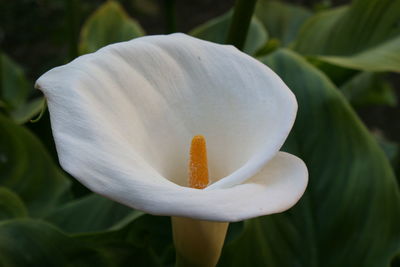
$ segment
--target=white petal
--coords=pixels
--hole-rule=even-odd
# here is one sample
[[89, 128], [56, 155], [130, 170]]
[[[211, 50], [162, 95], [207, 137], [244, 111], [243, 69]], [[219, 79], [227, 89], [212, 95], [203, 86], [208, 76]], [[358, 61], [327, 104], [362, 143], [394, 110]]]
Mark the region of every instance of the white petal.
[[[278, 152], [276, 156], [264, 166], [262, 170], [244, 184], [225, 189], [217, 189], [208, 191], [186, 188], [173, 198], [167, 194], [176, 194], [174, 190], [168, 190], [161, 192], [165, 197], [165, 201], [173, 200], [171, 207], [175, 207], [168, 214], [179, 216], [187, 216], [187, 210], [191, 211], [190, 216], [195, 219], [218, 221], [227, 221], [232, 222], [265, 215], [282, 212], [292, 207], [298, 201], [305, 191], [308, 181], [308, 172], [306, 167], [302, 160], [293, 155], [283, 152]], [[166, 215], [161, 209], [157, 214]]]
[[174, 34], [166, 36], [149, 36], [108, 46], [92, 54], [82, 56], [70, 63], [47, 72], [38, 80], [36, 86], [46, 94], [50, 110], [53, 132], [61, 164], [63, 168], [93, 190], [130, 206], [152, 213], [166, 214], [173, 207], [160, 195], [163, 187], [173, 186], [174, 192], [170, 198], [184, 190], [171, 182], [185, 186], [187, 182], [187, 163], [190, 140], [194, 135], [201, 134], [207, 138], [210, 175], [213, 182], [223, 179], [210, 188], [227, 187], [241, 183], [255, 174], [276, 154], [286, 138], [294, 122], [297, 106], [294, 96], [277, 75], [261, 63], [230, 46], [219, 45], [193, 38], [183, 34]]
[[[138, 184], [135, 180], [129, 180], [130, 174], [121, 172], [113, 178], [115, 182], [109, 186], [103, 186], [96, 192], [127, 205], [154, 215], [164, 215], [186, 217], [202, 220], [229, 222], [239, 221], [259, 216], [282, 212], [292, 207], [298, 201], [305, 191], [308, 180], [308, 171], [302, 160], [290, 154], [283, 152], [278, 152], [276, 156], [266, 164], [262, 170], [244, 184], [238, 185], [225, 189], [201, 190], [178, 186], [172, 183], [166, 184], [147, 182]], [[108, 180], [107, 174], [102, 177], [102, 172], [93, 174], [98, 178]], [[135, 202], [132, 202], [132, 195], [135, 195]]]

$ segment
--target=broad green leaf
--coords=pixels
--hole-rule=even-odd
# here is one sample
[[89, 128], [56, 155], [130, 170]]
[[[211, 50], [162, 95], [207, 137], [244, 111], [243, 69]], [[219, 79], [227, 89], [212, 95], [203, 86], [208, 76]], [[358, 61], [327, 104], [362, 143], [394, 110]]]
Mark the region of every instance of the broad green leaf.
[[6, 55], [4, 53], [0, 53], [0, 74], [1, 76], [0, 97], [11, 109], [17, 107], [23, 103], [29, 95], [30, 87], [29, 89], [29, 84], [25, 77], [24, 73], [21, 67], [19, 66]]
[[24, 202], [31, 216], [38, 217], [45, 215], [67, 198], [69, 192], [70, 182], [63, 174], [60, 169], [56, 166], [38, 139], [22, 126], [17, 125], [10, 120], [0, 115], [0, 185], [8, 188], [14, 191]]
[[367, 72], [363, 72], [358, 74], [340, 88], [345, 97], [349, 100], [352, 105], [356, 107], [360, 107], [374, 105], [382, 105], [395, 106], [397, 102], [396, 95], [393, 88], [390, 83], [386, 81], [382, 78], [380, 74]]
[[10, 190], [4, 187], [0, 187], [0, 220], [11, 219], [15, 218], [26, 217], [27, 215], [27, 211], [25, 206], [21, 199], [14, 193]]
[[372, 133], [380, 146], [386, 155], [390, 162], [394, 170], [398, 180], [399, 183], [400, 181], [400, 175], [399, 177], [400, 171], [400, 144], [399, 144], [387, 139], [383, 134], [383, 133], [378, 130], [372, 130]]
[[[294, 44], [294, 49], [301, 53], [314, 55], [317, 54], [323, 54], [342, 53], [343, 48], [339, 51], [330, 51], [338, 48], [332, 47], [331, 49], [331, 42], [336, 40], [336, 38], [331, 37], [336, 25], [340, 23], [340, 19], [348, 12], [349, 8], [348, 6], [342, 6], [335, 8], [320, 12], [307, 19], [306, 21], [300, 29], [297, 40]], [[336, 31], [336, 35], [340, 35], [340, 31]], [[337, 36], [338, 39], [341, 36]]]
[[282, 45], [286, 46], [296, 39], [296, 37], [300, 28], [307, 18], [312, 15], [311, 11], [305, 8], [288, 3], [278, 1], [264, 0], [260, 0], [257, 4], [255, 11], [256, 16], [263, 24], [268, 31], [271, 38], [279, 39]]
[[135, 211], [128, 207], [120, 204], [101, 196], [94, 194], [92, 194], [80, 199], [69, 202], [56, 210], [49, 215], [46, 220], [56, 225], [65, 231], [70, 233], [93, 232], [103, 231], [122, 228], [122, 227], [143, 214], [143, 212]]
[[[77, 263], [87, 257], [95, 258], [93, 256], [102, 257], [96, 251], [92, 250], [87, 247], [84, 249], [82, 244], [68, 237], [53, 227], [47, 224], [32, 220], [13, 220], [0, 223], [0, 265], [10, 267], [15, 266], [65, 266], [72, 263]], [[100, 260], [97, 264], [101, 264]]]
[[[140, 249], [152, 255], [153, 262], [163, 262], [163, 266], [168, 266], [174, 263], [174, 253], [173, 249], [170, 218], [163, 216], [154, 216], [145, 214], [142, 216], [138, 216], [123, 227], [110, 231], [94, 234], [84, 234], [77, 237], [83, 242], [91, 243], [103, 247], [115, 247], [115, 243], [126, 244], [133, 244], [138, 249]], [[146, 266], [140, 264], [137, 260], [135, 263], [139, 266]]]
[[295, 227], [286, 214], [271, 215], [273, 216], [262, 217], [250, 220], [244, 222], [244, 229], [240, 237], [232, 242], [225, 245], [218, 266], [260, 266], [281, 267], [302, 266], [313, 267], [313, 265], [302, 264], [297, 257], [308, 257], [313, 248], [306, 245], [304, 241], [302, 248], [299, 241], [301, 238], [300, 234]]
[[294, 47], [295, 50], [303, 54], [316, 56], [320, 59], [331, 63], [346, 67], [368, 71], [400, 71], [400, 27], [399, 23], [400, 17], [400, 1], [386, 0], [356, 0], [350, 5], [319, 13], [312, 17], [305, 23], [300, 32], [299, 37]]
[[343, 96], [324, 74], [296, 54], [287, 50], [281, 50], [260, 60], [272, 68], [294, 92], [299, 104], [299, 109], [295, 125], [285, 145], [285, 150], [297, 155], [305, 161], [309, 171], [309, 184], [305, 194], [297, 205], [285, 213], [253, 219], [246, 222], [243, 235], [226, 247], [221, 260], [221, 266], [302, 266], [307, 267], [322, 266], [326, 267], [349, 266], [388, 266], [400, 249], [400, 196], [393, 172], [384, 154], [368, 131], [360, 121]]
[[[233, 12], [230, 11], [205, 23], [192, 30], [189, 34], [195, 37], [217, 43], [224, 44], [228, 33], [229, 27]], [[253, 17], [250, 25], [247, 37], [244, 48], [244, 52], [250, 54], [254, 54], [267, 42], [268, 38], [267, 32], [261, 22], [255, 17]]]
[[366, 71], [370, 71], [381, 72], [387, 71], [400, 72], [400, 35], [399, 37], [392, 39], [381, 44], [350, 56], [319, 56], [319, 59], [330, 63], [349, 68], [358, 69]]
[[130, 18], [118, 2], [109, 0], [97, 9], [88, 19], [83, 26], [81, 33], [80, 48], [80, 53], [83, 54], [93, 52], [106, 45], [117, 42], [126, 41], [144, 35], [144, 31], [138, 23], [134, 19]]
[[26, 122], [34, 116], [39, 113], [44, 101], [44, 98], [36, 98], [29, 101], [29, 97], [33, 94], [33, 88], [27, 80], [21, 67], [7, 56], [0, 52], [0, 108], [5, 110], [8, 115], [16, 122], [21, 124]]
[[5, 267], [44, 266], [48, 267], [71, 266], [97, 266], [101, 267], [106, 266], [157, 266], [157, 262], [151, 254], [146, 250], [129, 243], [115, 241], [108, 243], [97, 243], [85, 241], [80, 238], [66, 235], [53, 226], [40, 221], [30, 220], [11, 220], [0, 223], [0, 265]]

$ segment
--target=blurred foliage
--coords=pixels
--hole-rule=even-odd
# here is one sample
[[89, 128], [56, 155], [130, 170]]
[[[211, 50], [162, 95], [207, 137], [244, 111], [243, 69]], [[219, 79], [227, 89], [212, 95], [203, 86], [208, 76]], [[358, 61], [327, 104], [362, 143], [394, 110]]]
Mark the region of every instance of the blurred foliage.
[[22, 218], [26, 217], [28, 213], [24, 203], [23, 202], [20, 198], [19, 196], [9, 189], [5, 187], [0, 187], [0, 220], [4, 220], [18, 218]]
[[381, 105], [396, 106], [397, 102], [396, 95], [393, 88], [389, 82], [384, 79], [381, 74], [377, 73], [365, 72], [360, 72], [351, 79], [341, 87], [341, 91], [354, 107], [368, 106], [373, 105]]
[[271, 1], [260, 0], [258, 3], [255, 14], [262, 22], [272, 37], [277, 39], [281, 42], [283, 46], [287, 46], [294, 41], [302, 24], [312, 15], [311, 11], [305, 8], [298, 6], [277, 1]]
[[63, 174], [61, 170], [53, 163], [53, 161], [38, 139], [23, 127], [17, 125], [3, 116], [0, 116], [0, 133], [1, 161], [0, 170], [1, 176], [0, 185], [8, 188], [17, 194], [25, 204], [31, 216], [36, 217], [43, 217], [50, 213], [56, 206], [70, 198], [69, 190], [70, 182]]
[[367, 71], [389, 71], [400, 72], [400, 1], [384, 0], [356, 0], [350, 5], [337, 8], [318, 13], [307, 21], [302, 27], [298, 38], [295, 43], [294, 49], [303, 54], [316, 56], [320, 59], [337, 65]]
[[138, 23], [128, 16], [118, 2], [109, 1], [104, 4], [89, 17], [83, 26], [81, 33], [80, 52], [81, 54], [93, 52], [106, 45], [120, 41], [126, 41], [136, 37], [142, 36], [144, 35], [144, 31]]
[[[260, 59], [281, 76], [295, 94], [299, 103], [299, 112], [294, 128], [285, 144], [285, 150], [297, 155], [305, 161], [310, 171], [310, 180], [306, 193], [295, 207], [285, 213], [257, 218], [247, 221], [242, 235], [235, 241], [226, 247], [220, 264], [225, 266], [387, 266], [399, 249], [400, 230], [397, 226], [400, 219], [400, 199], [393, 173], [384, 155], [365, 128], [355, 115], [343, 97], [325, 75], [296, 54], [287, 50], [281, 50]], [[375, 241], [376, 235], [381, 237]]]
[[[298, 117], [293, 130], [285, 144], [285, 149], [292, 153], [296, 154], [304, 160], [309, 169], [310, 180], [306, 194], [298, 205], [289, 212], [292, 224], [297, 230], [298, 243], [288, 247], [299, 248], [294, 258], [306, 266], [387, 266], [400, 247], [400, 230], [397, 226], [400, 222], [400, 197], [393, 172], [385, 156], [339, 92], [323, 74], [293, 52], [282, 51], [261, 60], [267, 64], [286, 82], [296, 95], [299, 105]], [[304, 247], [304, 242], [308, 248], [317, 248], [316, 252], [309, 249], [307, 256], [298, 257]], [[381, 237], [372, 243], [367, 240], [377, 236]]]
[[32, 117], [40, 112], [44, 105], [44, 99], [41, 97], [32, 98], [33, 94], [33, 89], [31, 85], [25, 77], [22, 69], [5, 54], [0, 53], [0, 75], [1, 79], [0, 88], [0, 109], [9, 115], [17, 123], [25, 123]]
[[[142, 215], [142, 213], [138, 211], [134, 211], [130, 208], [126, 207], [108, 199], [95, 194], [91, 194], [69, 202], [59, 207], [47, 216], [46, 220], [58, 226], [68, 233], [87, 233], [107, 230], [121, 227], [126, 221], [128, 222]], [[75, 218], [81, 218], [78, 220]]]
[[[266, 216], [230, 225], [227, 239], [219, 266], [391, 266], [398, 266], [400, 251], [400, 203], [399, 187], [393, 169], [399, 179], [400, 163], [399, 144], [390, 140], [378, 129], [370, 133], [356, 115], [353, 109], [370, 108], [375, 106], [398, 107], [398, 97], [387, 72], [400, 72], [400, 2], [391, 0], [355, 0], [350, 4], [333, 8], [331, 1], [312, 1], [311, 8], [273, 0], [259, 0], [255, 12], [248, 35], [245, 51], [273, 69], [295, 93], [299, 104], [299, 112], [294, 128], [285, 144], [284, 149], [301, 157], [309, 168], [310, 182], [304, 197], [294, 208], [281, 214]], [[164, 6], [153, 0], [90, 1], [70, 0], [20, 0], [0, 2], [0, 40], [2, 47], [0, 57], [0, 266], [156, 266], [174, 266], [174, 255], [169, 218], [152, 216], [131, 209], [98, 195], [80, 189], [78, 184], [59, 168], [51, 136], [48, 113], [36, 124], [22, 125], [38, 114], [43, 106], [44, 100], [33, 88], [32, 78], [52, 67], [64, 63], [78, 55], [95, 51], [105, 45], [142, 36], [145, 32], [139, 22], [130, 16], [154, 18], [160, 15]], [[224, 43], [232, 13], [228, 11], [190, 30], [193, 36], [215, 42]], [[16, 34], [21, 29], [27, 29], [23, 34]], [[183, 15], [177, 12], [178, 22]], [[13, 50], [15, 43], [22, 44]]]

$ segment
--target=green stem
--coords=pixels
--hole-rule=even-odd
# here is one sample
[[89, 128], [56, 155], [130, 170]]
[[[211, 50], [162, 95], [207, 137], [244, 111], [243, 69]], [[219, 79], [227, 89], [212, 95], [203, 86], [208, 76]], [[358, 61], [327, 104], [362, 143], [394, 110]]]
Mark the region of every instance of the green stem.
[[77, 57], [78, 55], [78, 50], [79, 22], [79, 0], [66, 0], [67, 20], [67, 24], [69, 40], [69, 59], [71, 60]]
[[238, 49], [243, 50], [251, 20], [254, 11], [255, 5], [257, 0], [236, 0], [234, 11], [228, 34], [226, 41], [227, 44], [231, 44], [238, 48]]
[[176, 23], [175, 0], [165, 0], [165, 15], [166, 27], [166, 31], [167, 33], [171, 33], [176, 32]]

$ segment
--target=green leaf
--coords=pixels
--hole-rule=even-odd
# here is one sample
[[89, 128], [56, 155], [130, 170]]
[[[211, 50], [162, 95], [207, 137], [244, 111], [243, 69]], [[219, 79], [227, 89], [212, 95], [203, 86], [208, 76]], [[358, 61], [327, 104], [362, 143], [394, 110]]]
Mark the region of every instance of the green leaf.
[[[173, 249], [170, 218], [163, 216], [154, 216], [145, 214], [142, 216], [138, 216], [123, 227], [110, 231], [94, 234], [86, 234], [78, 236], [81, 241], [91, 243], [103, 247], [114, 247], [116, 243], [123, 244], [133, 244], [138, 249], [140, 249], [153, 256], [150, 257], [154, 260], [154, 266], [158, 266], [159, 262], [163, 262], [163, 266], [168, 266], [174, 263], [174, 253]], [[148, 266], [146, 265], [141, 265], [137, 259], [135, 262], [138, 266]]]
[[383, 105], [394, 106], [397, 104], [397, 100], [396, 95], [394, 89], [390, 84], [382, 78], [380, 74], [367, 72], [363, 72], [353, 77], [350, 81], [346, 83], [341, 87], [341, 91], [354, 107], [360, 107], [374, 105]]
[[56, 225], [65, 231], [71, 233], [80, 233], [85, 232], [85, 233], [119, 229], [143, 214], [143, 212], [135, 211], [128, 207], [120, 204], [101, 196], [93, 194], [68, 203], [51, 213], [46, 219], [48, 221]]
[[96, 243], [83, 240], [78, 237], [72, 237], [63, 233], [56, 228], [40, 221], [30, 220], [13, 220], [0, 223], [0, 265], [9, 267], [38, 266], [54, 267], [63, 266], [113, 266], [117, 267], [122, 266], [132, 266], [138, 264], [138, 266], [158, 266], [155, 258], [146, 250], [128, 243], [113, 241], [109, 243]]
[[281, 50], [271, 55], [260, 59], [277, 73], [293, 91], [298, 101], [299, 107], [297, 118], [293, 129], [285, 145], [285, 150], [297, 155], [305, 161], [309, 171], [309, 184], [305, 194], [297, 205], [285, 213], [253, 219], [247, 222], [242, 236], [237, 239], [225, 248], [220, 266], [302, 266], [306, 267], [321, 266], [331, 267], [344, 266], [389, 266], [390, 262], [400, 250], [400, 195], [393, 172], [384, 154], [368, 131], [360, 121], [343, 96], [324, 74], [296, 54], [287, 50]]
[[260, 0], [257, 4], [255, 11], [256, 16], [263, 24], [268, 31], [271, 38], [279, 39], [282, 45], [286, 46], [296, 39], [296, 37], [300, 28], [307, 18], [312, 15], [311, 11], [305, 8], [288, 3], [277, 1], [264, 0]]
[[80, 53], [83, 54], [93, 52], [106, 45], [117, 42], [126, 41], [144, 35], [144, 31], [136, 21], [129, 17], [122, 7], [118, 2], [109, 0], [97, 9], [88, 19], [84, 24], [81, 32]]
[[39, 113], [44, 99], [42, 98], [36, 98], [32, 100], [27, 100], [33, 93], [33, 89], [28, 81], [25, 77], [23, 70], [20, 66], [3, 53], [0, 53], [0, 108], [4, 109], [8, 115], [16, 121], [16, 122], [21, 124], [26, 122], [34, 116]]
[[1, 80], [1, 85], [0, 98], [11, 108], [17, 107], [23, 103], [29, 95], [30, 87], [29, 89], [29, 84], [25, 77], [24, 73], [21, 67], [19, 66], [6, 55], [4, 53], [0, 53], [0, 63], [1, 65], [0, 70]]
[[[189, 34], [195, 37], [217, 43], [223, 44], [225, 43], [233, 13], [234, 12], [230, 11], [205, 23], [192, 30]], [[255, 17], [253, 17], [250, 25], [247, 37], [244, 48], [244, 52], [250, 54], [254, 54], [259, 49], [266, 43], [268, 39], [268, 35], [264, 27], [260, 21]]]
[[10, 219], [15, 218], [26, 217], [27, 215], [27, 211], [25, 206], [21, 199], [15, 193], [8, 189], [4, 187], [0, 187], [0, 220]]
[[383, 134], [381, 131], [374, 129], [376, 130], [372, 130], [372, 133], [379, 145], [382, 149], [386, 155], [392, 166], [397, 176], [398, 181], [400, 179], [399, 175], [400, 167], [400, 146], [399, 144], [387, 139]]
[[331, 64], [314, 57], [307, 57], [308, 61], [316, 67], [326, 75], [337, 87], [341, 87], [352, 79], [358, 74], [360, 73], [360, 71], [343, 67], [336, 65]]
[[[286, 214], [279, 214], [271, 216], [263, 217], [245, 221], [244, 225], [244, 229], [240, 237], [232, 242], [225, 245], [218, 266], [263, 266], [278, 267], [301, 266], [313, 267], [314, 265], [301, 264], [297, 257], [307, 257], [310, 252], [313, 248], [308, 246], [304, 243], [302, 248], [300, 242], [297, 241], [301, 239], [301, 235], [297, 232], [292, 222], [288, 219]], [[294, 252], [293, 249], [300, 250]]]
[[[312, 54], [310, 55], [329, 53], [327, 54], [337, 53], [341, 53], [344, 48], [339, 51], [331, 51], [338, 48], [332, 47], [330, 42], [336, 41], [336, 38], [329, 37], [332, 35], [336, 25], [340, 23], [340, 19], [348, 12], [349, 8], [348, 6], [343, 6], [317, 13], [311, 17], [305, 22], [301, 28], [297, 39], [294, 45], [294, 49], [301, 53], [306, 54]], [[336, 35], [340, 35], [340, 31], [336, 31]]]
[[17, 125], [10, 120], [0, 115], [0, 185], [9, 188], [19, 195], [26, 205], [30, 215], [36, 217], [44, 216], [62, 202], [68, 198], [69, 194], [70, 181], [66, 178], [58, 167], [54, 163], [38, 139], [22, 126]]
[[29, 220], [15, 220], [4, 222], [0, 224], [0, 266], [64, 266], [68, 263], [72, 263], [74, 255], [77, 262], [81, 261], [88, 256], [93, 256], [94, 252], [87, 248], [83, 251], [82, 244], [69, 238], [51, 226], [37, 221]]
[[324, 12], [319, 13], [309, 19], [302, 28], [297, 41], [293, 49], [303, 54], [316, 56], [322, 60], [345, 67], [369, 71], [400, 71], [400, 1], [386, 0], [355, 0], [351, 6], [346, 6]]
[[387, 71], [400, 72], [400, 36], [390, 40], [371, 48], [362, 51], [356, 54], [349, 56], [319, 56], [318, 58], [324, 61], [341, 66], [349, 68], [358, 69], [366, 71], [370, 71], [381, 72]]

